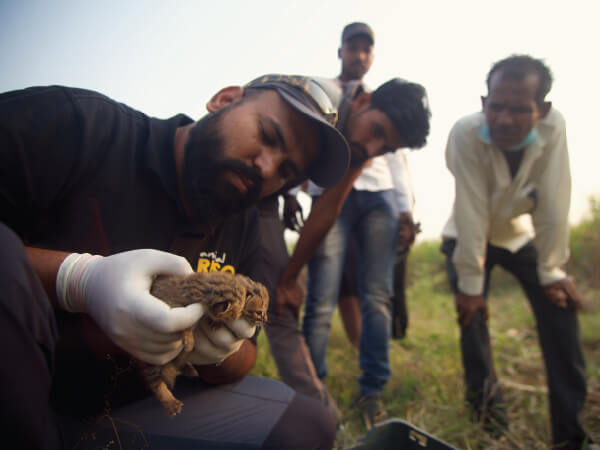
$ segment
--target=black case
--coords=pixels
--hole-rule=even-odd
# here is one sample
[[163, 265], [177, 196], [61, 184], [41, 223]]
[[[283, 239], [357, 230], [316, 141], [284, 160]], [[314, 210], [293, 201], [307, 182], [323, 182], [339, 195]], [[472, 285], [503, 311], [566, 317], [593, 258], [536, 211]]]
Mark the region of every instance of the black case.
[[364, 442], [346, 450], [453, 450], [457, 450], [456, 448], [425, 432], [405, 421], [400, 419], [390, 419], [375, 425], [366, 436]]

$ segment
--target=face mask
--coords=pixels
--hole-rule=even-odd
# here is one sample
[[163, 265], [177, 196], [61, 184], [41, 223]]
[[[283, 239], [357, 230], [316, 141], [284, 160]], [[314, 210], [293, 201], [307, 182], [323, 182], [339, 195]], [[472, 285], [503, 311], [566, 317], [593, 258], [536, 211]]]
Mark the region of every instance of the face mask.
[[[501, 150], [508, 151], [517, 151], [521, 150], [525, 148], [532, 143], [537, 139], [537, 132], [535, 128], [532, 128], [526, 137], [520, 143], [510, 147], [504, 148]], [[482, 127], [480, 131], [480, 136], [487, 144], [492, 144], [492, 142], [487, 123], [485, 123]]]

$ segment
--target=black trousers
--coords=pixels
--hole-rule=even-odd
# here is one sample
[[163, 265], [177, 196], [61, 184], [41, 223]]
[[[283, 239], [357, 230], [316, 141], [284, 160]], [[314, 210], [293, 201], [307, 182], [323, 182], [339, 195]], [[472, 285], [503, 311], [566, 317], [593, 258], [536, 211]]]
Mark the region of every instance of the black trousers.
[[[488, 297], [490, 274], [495, 265], [499, 265], [516, 277], [528, 298], [536, 320], [538, 334], [547, 372], [551, 421], [553, 440], [554, 444], [567, 443], [578, 448], [586, 437], [578, 416], [584, 406], [586, 395], [585, 366], [579, 338], [579, 327], [576, 313], [571, 304], [565, 309], [555, 306], [545, 295], [537, 274], [537, 252], [531, 241], [516, 253], [488, 244], [485, 263], [484, 297]], [[477, 409], [487, 408], [503, 399], [494, 368], [488, 328], [481, 313], [477, 312], [468, 328], [461, 327], [461, 350], [465, 376], [467, 400]], [[457, 292], [458, 278], [452, 259], [456, 240], [444, 240], [441, 251], [446, 254], [446, 269], [453, 292]]]
[[4, 442], [19, 443], [17, 448], [37, 449], [52, 448], [56, 443], [55, 427], [48, 406], [49, 395], [54, 364], [53, 356], [57, 340], [57, 330], [53, 312], [49, 301], [39, 279], [29, 264], [24, 248], [19, 238], [8, 228], [0, 222], [0, 359], [2, 366], [0, 370], [0, 427]]

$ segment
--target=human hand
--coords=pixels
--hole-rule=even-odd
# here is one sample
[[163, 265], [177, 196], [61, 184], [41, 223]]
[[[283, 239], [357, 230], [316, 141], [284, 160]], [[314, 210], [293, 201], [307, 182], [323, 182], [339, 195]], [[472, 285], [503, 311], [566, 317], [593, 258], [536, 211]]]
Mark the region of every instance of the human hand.
[[204, 313], [204, 307], [199, 303], [173, 308], [149, 293], [154, 276], [158, 274], [184, 275], [192, 272], [192, 268], [184, 258], [169, 253], [148, 249], [142, 249], [119, 253], [105, 257], [87, 254], [71, 254], [61, 264], [57, 277], [57, 297], [62, 308], [71, 312], [84, 312], [91, 316], [112, 341], [136, 358], [151, 364], [162, 365], [173, 359], [183, 348], [182, 331], [192, 327]]
[[194, 328], [194, 348], [186, 359], [193, 364], [199, 365], [216, 364], [220, 363], [228, 357], [239, 350], [244, 340], [252, 337], [256, 330], [256, 326], [252, 324], [247, 320], [243, 318], [225, 321], [217, 326], [207, 317], [200, 320]]
[[303, 211], [301, 206], [299, 202], [295, 196], [291, 195], [284, 195], [283, 218], [284, 223], [287, 228], [293, 231], [299, 232], [304, 224]]
[[304, 300], [304, 291], [298, 282], [296, 278], [282, 278], [276, 288], [275, 297], [275, 314], [278, 316], [282, 316], [284, 312], [285, 307], [289, 306], [296, 318], [299, 318], [299, 312]]
[[547, 285], [543, 286], [544, 292], [546, 296], [552, 303], [561, 308], [566, 308], [569, 302], [572, 302], [576, 311], [580, 311], [583, 306], [583, 301], [576, 287], [573, 276], [568, 276], [565, 278], [554, 282]]
[[400, 214], [399, 219], [398, 238], [399, 242], [398, 243], [399, 247], [408, 249], [412, 246], [415, 240], [416, 234], [420, 231], [417, 226], [413, 221], [412, 216], [410, 212], [404, 212]]
[[475, 313], [480, 310], [486, 323], [488, 319], [488, 310], [486, 301], [483, 295], [469, 295], [458, 291], [455, 296], [455, 304], [458, 314], [458, 322], [463, 328], [469, 326]]

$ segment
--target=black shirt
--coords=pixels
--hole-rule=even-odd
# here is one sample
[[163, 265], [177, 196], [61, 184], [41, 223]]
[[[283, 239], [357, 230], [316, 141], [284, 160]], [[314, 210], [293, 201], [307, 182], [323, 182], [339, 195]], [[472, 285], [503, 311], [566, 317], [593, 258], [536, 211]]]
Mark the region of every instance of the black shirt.
[[194, 268], [204, 268], [237, 271], [253, 276], [256, 269], [253, 259], [258, 248], [255, 212], [251, 209], [212, 228], [189, 222], [183, 213], [177, 190], [174, 159], [174, 136], [176, 128], [193, 122], [189, 117], [181, 114], [165, 120], [153, 118], [98, 93], [80, 89], [53, 86], [13, 91], [0, 96], [0, 219], [20, 235], [27, 245], [59, 250], [107, 255], [132, 249], [153, 248], [182, 254], [187, 257]]
[[[195, 270], [202, 271], [222, 270], [243, 273], [255, 279], [259, 277], [262, 265], [258, 236], [257, 212], [253, 208], [210, 227], [189, 221], [184, 214], [178, 194], [174, 158], [174, 137], [176, 128], [193, 122], [188, 116], [178, 115], [165, 120], [150, 117], [94, 91], [56, 86], [32, 88], [0, 94], [0, 220], [8, 225], [30, 246], [64, 251], [108, 255], [133, 249], [150, 248], [173, 252], [185, 256]], [[86, 316], [60, 313], [57, 317], [62, 336], [57, 353], [57, 376], [65, 378], [61, 390], [82, 382], [82, 378], [92, 377], [87, 384], [106, 382], [105, 373], [122, 371], [118, 356], [107, 358], [106, 354], [117, 355], [118, 351]], [[69, 363], [78, 352], [81, 359], [75, 364]], [[93, 397], [89, 390], [85, 393], [86, 404]]]

